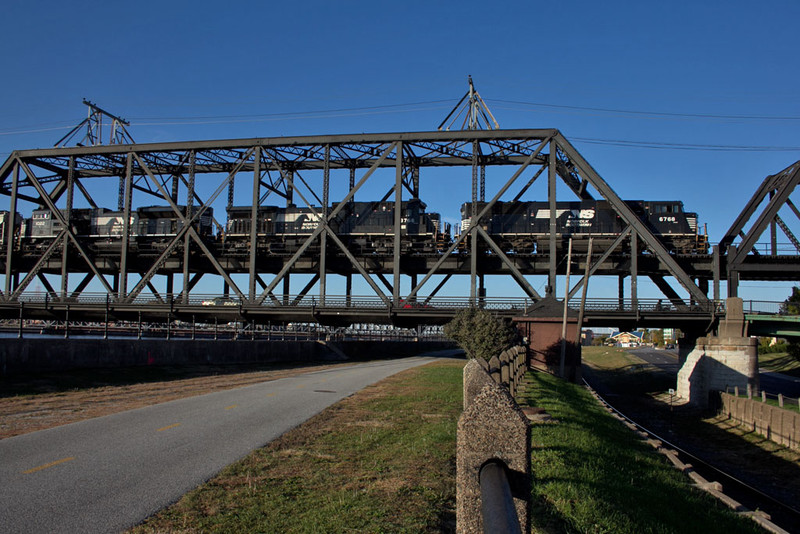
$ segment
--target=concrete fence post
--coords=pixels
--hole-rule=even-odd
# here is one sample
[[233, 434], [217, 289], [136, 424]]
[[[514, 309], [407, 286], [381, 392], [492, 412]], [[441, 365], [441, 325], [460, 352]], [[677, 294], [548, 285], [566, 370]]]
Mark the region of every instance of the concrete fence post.
[[752, 399], [753, 397], [753, 389], [750, 383], [747, 386], [747, 395], [748, 399]]
[[466, 412], [471, 405], [474, 398], [477, 397], [481, 390], [486, 386], [494, 383], [489, 373], [486, 360], [473, 358], [468, 361], [463, 370], [463, 410]]
[[[464, 411], [459, 419], [457, 432], [456, 517], [456, 532], [460, 534], [483, 533], [483, 522], [481, 508], [480, 471], [490, 461], [500, 461], [506, 466], [509, 484], [522, 531], [527, 533], [529, 522], [530, 481], [530, 437], [528, 420], [506, 388], [495, 383], [479, 364], [469, 361], [464, 370]], [[472, 396], [476, 389], [478, 394]]]
[[762, 402], [766, 402], [766, 391], [764, 391], [762, 390], [761, 394], [761, 398]]
[[778, 399], [779, 407], [783, 408], [784, 406], [784, 399], [783, 394], [778, 394]]
[[739, 388], [740, 387], [736, 386], [734, 388], [734, 394], [738, 399], [739, 395]]
[[494, 356], [488, 361], [489, 367], [489, 372], [491, 376], [495, 383], [500, 384], [501, 379], [500, 374], [500, 362], [498, 356]]

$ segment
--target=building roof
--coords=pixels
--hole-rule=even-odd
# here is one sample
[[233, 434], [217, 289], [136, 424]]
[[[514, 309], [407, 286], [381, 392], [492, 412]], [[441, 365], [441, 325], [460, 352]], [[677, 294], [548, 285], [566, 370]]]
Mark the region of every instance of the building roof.
[[613, 339], [620, 337], [635, 337], [642, 341], [645, 332], [636, 332], [615, 332], [609, 337]]

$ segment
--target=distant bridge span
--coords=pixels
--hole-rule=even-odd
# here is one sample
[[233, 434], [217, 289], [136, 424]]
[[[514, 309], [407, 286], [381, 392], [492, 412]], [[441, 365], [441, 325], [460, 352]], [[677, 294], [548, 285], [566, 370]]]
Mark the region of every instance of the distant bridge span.
[[[30, 294], [17, 303], [0, 303], [3, 316], [52, 321], [88, 321], [103, 324], [107, 322], [181, 322], [185, 324], [213, 325], [234, 322], [248, 324], [315, 323], [331, 326], [347, 326], [351, 324], [388, 324], [403, 327], [446, 324], [459, 311], [474, 306], [469, 298], [439, 297], [401, 302], [400, 306], [388, 305], [377, 297], [329, 296], [321, 302], [314, 297], [298, 299], [294, 296], [280, 301], [267, 301], [259, 305], [218, 297], [208, 296], [184, 303], [176, 301], [157, 301], [140, 297], [131, 303], [116, 303], [108, 295], [86, 294], [73, 301], [49, 300], [47, 293]], [[725, 313], [725, 301], [709, 301], [678, 307], [663, 299], [638, 299], [635, 303], [631, 300], [588, 298], [584, 304], [584, 327], [671, 327], [694, 331], [709, 331]], [[484, 298], [479, 300], [478, 306], [500, 317], [512, 318], [528, 315], [536, 301], [526, 298]], [[781, 303], [747, 302], [748, 309], [778, 310]], [[574, 319], [581, 307], [580, 298], [569, 301], [568, 313]], [[564, 307], [562, 301], [555, 301], [559, 316]]]

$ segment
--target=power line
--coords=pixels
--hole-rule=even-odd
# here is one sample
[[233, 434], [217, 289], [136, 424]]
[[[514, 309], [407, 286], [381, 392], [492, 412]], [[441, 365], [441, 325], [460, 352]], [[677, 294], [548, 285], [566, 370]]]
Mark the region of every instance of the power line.
[[251, 119], [262, 118], [285, 117], [301, 116], [319, 114], [377, 110], [424, 105], [447, 103], [451, 103], [453, 99], [445, 99], [441, 100], [434, 100], [406, 103], [346, 108], [342, 108], [323, 110], [314, 110], [299, 112], [289, 112], [262, 114], [203, 116], [163, 117], [134, 117], [131, 119], [140, 120], [204, 120], [233, 119], [246, 118]]
[[702, 114], [644, 111], [634, 110], [560, 105], [523, 101], [495, 99], [485, 99], [491, 102], [543, 107], [548, 108], [595, 112], [628, 115], [642, 116], [654, 118], [677, 118], [710, 119], [739, 120], [780, 121], [800, 121], [800, 116], [776, 116], [742, 115]]
[[312, 112], [299, 112], [286, 116], [288, 114], [277, 114], [273, 116], [254, 116], [258, 118], [247, 118], [252, 116], [241, 116], [241, 118], [231, 119], [176, 120], [167, 122], [151, 122], [135, 123], [139, 126], [185, 125], [222, 124], [269, 122], [287, 120], [308, 119], [335, 118], [400, 113], [426, 111], [437, 109], [442, 109], [446, 106], [436, 106], [432, 107], [403, 110], [394, 110], [390, 109], [366, 111], [361, 111], [320, 112], [316, 113]]
[[712, 151], [743, 152], [796, 152], [800, 151], [800, 146], [764, 146], [742, 145], [723, 145], [701, 144], [675, 143], [648, 141], [621, 140], [590, 138], [569, 137], [570, 140], [592, 144], [639, 148], [646, 148], [670, 150], [689, 150]]
[[[440, 109], [442, 105], [451, 103], [451, 99], [441, 99], [406, 103], [306, 111], [262, 114], [159, 117], [138, 117], [134, 120], [150, 120], [163, 122], [138, 122], [137, 126], [199, 125], [206, 124], [228, 124], [342, 117], [414, 112]], [[569, 139], [582, 143], [633, 148], [644, 148], [664, 150], [672, 150], [762, 152], [799, 152], [800, 147], [790, 146], [727, 145], [674, 143], [654, 141], [572, 137]], [[596, 113], [612, 113], [660, 118], [672, 117], [683, 118], [757, 120], [800, 120], [800, 117], [782, 117], [671, 113], [560, 105], [510, 100], [489, 99], [494, 102]], [[8, 131], [0, 131], [0, 136], [27, 134], [69, 129], [69, 126], [54, 126]], [[426, 106], [413, 109], [406, 109], [414, 106]]]

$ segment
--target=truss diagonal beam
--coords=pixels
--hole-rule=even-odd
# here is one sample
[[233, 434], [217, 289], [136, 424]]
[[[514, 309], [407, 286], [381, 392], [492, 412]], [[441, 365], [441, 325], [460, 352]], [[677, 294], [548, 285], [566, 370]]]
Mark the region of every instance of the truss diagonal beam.
[[782, 206], [786, 203], [792, 193], [800, 181], [800, 160], [777, 175], [778, 181], [783, 183], [772, 182], [777, 186], [776, 194], [772, 197], [751, 228], [746, 234], [741, 243], [737, 248], [736, 252], [733, 258], [728, 259], [729, 265], [736, 265], [740, 263], [758, 240], [766, 229], [768, 224], [774, 220]]
[[525, 278], [516, 266], [507, 256], [485, 231], [482, 227], [478, 226], [477, 229], [478, 234], [485, 240], [496, 254], [500, 257], [503, 262], [511, 271], [512, 275], [523, 290], [534, 300], [539, 300], [541, 297]]
[[[629, 225], [614, 241], [591, 267], [587, 276], [591, 277], [610, 256], [614, 250], [618, 248], [623, 241], [630, 235], [632, 229]], [[586, 281], [586, 277], [582, 277], [569, 292], [568, 298], [572, 298]], [[590, 256], [586, 261], [591, 262]]]
[[[509, 188], [515, 183], [518, 178], [525, 170], [536, 158], [549, 141], [549, 139], [540, 144], [536, 149], [516, 171], [513, 175], [506, 183], [484, 207], [470, 222], [469, 232], [465, 232], [460, 235], [422, 279], [411, 291], [408, 296], [410, 298], [414, 297], [425, 284], [438, 270], [444, 263], [460, 243], [464, 241], [468, 235], [472, 236], [479, 225], [482, 219]], [[471, 254], [477, 254], [477, 250], [473, 250]]]
[[112, 291], [111, 287], [98, 271], [79, 241], [72, 231], [70, 224], [64, 219], [63, 215], [52, 202], [44, 189], [38, 181], [36, 177], [27, 164], [23, 160], [18, 160], [21, 167], [39, 193], [41, 198], [51, 211], [53, 217], [59, 220], [67, 235], [74, 245], [90, 269], [101, 282], [108, 292]]
[[391, 302], [378, 286], [348, 249], [347, 247], [330, 228], [327, 228], [328, 235], [334, 242], [344, 253], [347, 258], [367, 282], [373, 290], [386, 306], [390, 306]]
[[613, 190], [560, 133], [557, 133], [556, 139], [559, 146], [576, 166], [584, 178], [610, 203], [612, 207], [628, 225], [630, 225], [647, 246], [666, 267], [670, 274], [675, 277], [684, 288], [698, 301], [705, 302], [708, 298], [692, 279], [680, 266], [661, 242], [636, 215], [632, 210]]
[[720, 250], [727, 250], [727, 247], [733, 243], [737, 236], [744, 236], [744, 227], [754, 214], [759, 206], [770, 192], [775, 190], [776, 182], [781, 173], [767, 176], [762, 182], [759, 187], [748, 202], [719, 243]]
[[[203, 204], [197, 212], [191, 218], [187, 219], [158, 180], [137, 153], [133, 152], [134, 157], [140, 167], [159, 189], [163, 197], [169, 204], [182, 223], [182, 226], [150, 269], [128, 295], [128, 300], [135, 298], [158, 271], [183, 237], [188, 231], [196, 242], [202, 241], [193, 230], [192, 224], [205, 212], [208, 207], [224, 189], [233, 177], [241, 169], [245, 159], [253, 152], [248, 152], [241, 161], [221, 184], [207, 203]], [[219, 272], [221, 267], [205, 245], [200, 244], [204, 254]], [[232, 284], [240, 298], [245, 298], [236, 284]], [[231, 279], [225, 274], [224, 276], [229, 280]]]
[[[353, 197], [369, 178], [381, 165], [387, 158], [393, 149], [397, 147], [396, 142], [385, 149], [377, 161], [365, 173], [358, 182], [328, 215], [327, 219], [321, 219], [318, 226], [300, 247], [262, 293], [258, 300], [259, 303], [262, 302], [266, 295], [274, 290], [277, 285], [296, 263], [303, 254], [308, 248], [325, 230], [329, 222], [334, 219]], [[312, 212], [317, 213], [312, 207]]]
[[8, 297], [8, 300], [14, 300], [18, 299], [20, 295], [34, 279], [35, 279], [42, 267], [56, 251], [61, 250], [61, 245], [64, 243], [63, 238], [66, 234], [66, 230], [62, 230], [56, 238], [50, 244], [30, 271]]

